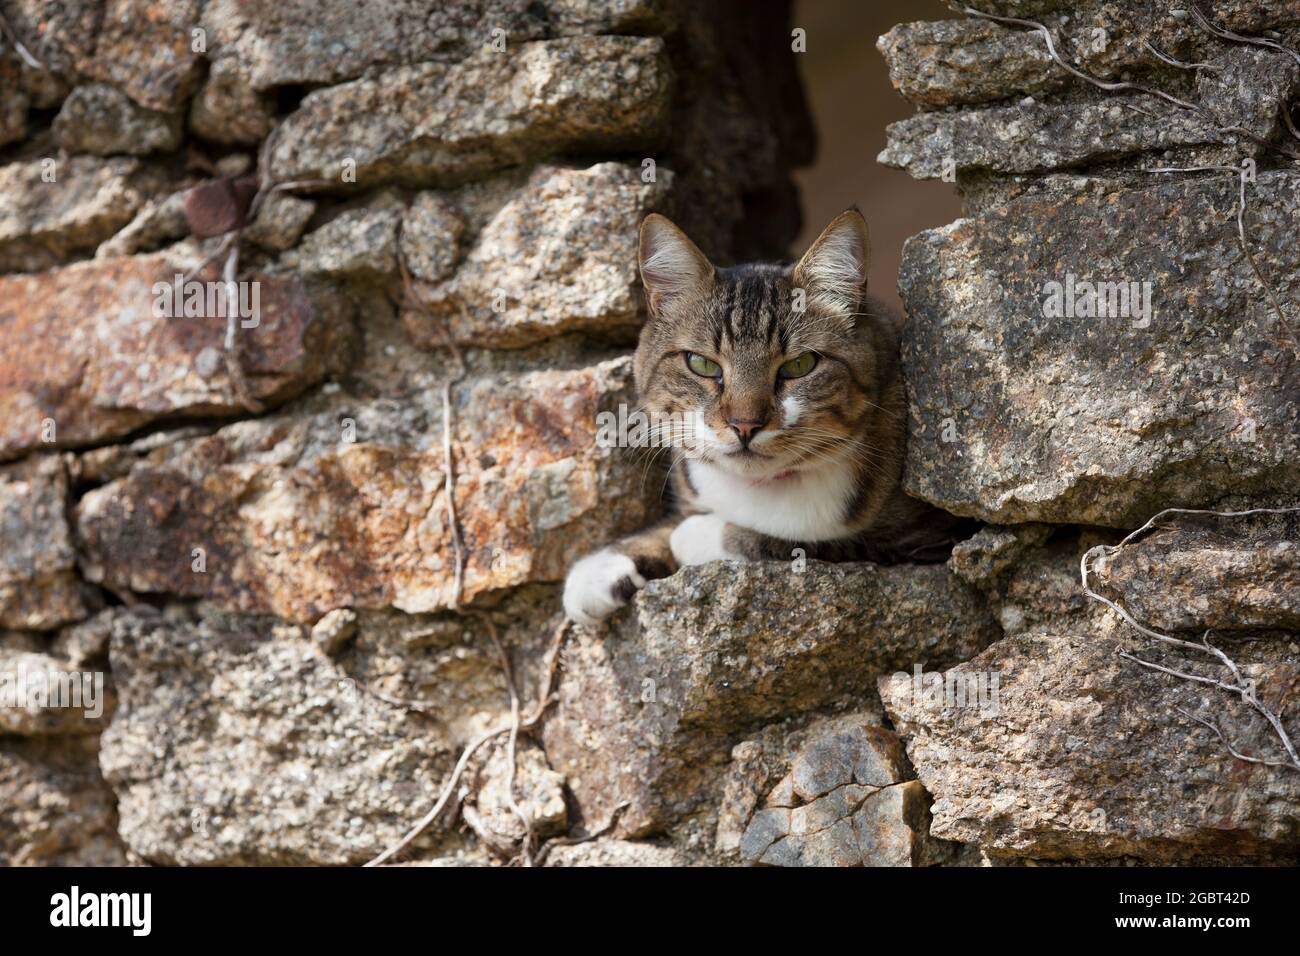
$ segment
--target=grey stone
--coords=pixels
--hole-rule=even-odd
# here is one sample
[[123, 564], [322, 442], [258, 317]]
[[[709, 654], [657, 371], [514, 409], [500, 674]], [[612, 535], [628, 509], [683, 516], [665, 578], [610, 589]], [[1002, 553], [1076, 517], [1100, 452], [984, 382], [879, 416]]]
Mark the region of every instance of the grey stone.
[[[1300, 360], [1243, 254], [1236, 231], [1236, 177], [1212, 176], [1178, 180], [1157, 179], [1131, 186], [1093, 179], [1053, 182], [991, 212], [913, 237], [906, 246], [899, 287], [911, 318], [902, 345], [910, 403], [909, 446], [904, 482], [907, 491], [949, 510], [995, 522], [1045, 521], [1135, 527], [1166, 506], [1207, 506], [1233, 493], [1263, 504], [1293, 494], [1299, 483]], [[1300, 207], [1300, 176], [1263, 171], [1247, 193], [1255, 259], [1284, 303], [1300, 278], [1300, 258], [1283, 236]], [[1048, 283], [1133, 282], [1148, 283], [1150, 313], [1093, 317], [1056, 316]], [[1159, 390], [1145, 387], [1154, 374], [1160, 377]]]
[[243, 232], [242, 238], [265, 249], [280, 252], [290, 249], [299, 241], [305, 228], [316, 210], [316, 203], [311, 200], [296, 196], [284, 191], [277, 191], [269, 194]]
[[465, 222], [458, 210], [443, 195], [427, 191], [416, 194], [404, 216], [400, 241], [400, 253], [413, 278], [427, 282], [438, 282], [451, 276], [460, 261], [462, 253], [460, 243], [465, 227]]
[[78, 252], [91, 249], [129, 223], [145, 200], [134, 176], [140, 168], [138, 159], [73, 157], [65, 161], [50, 157], [0, 165], [0, 272], [36, 272], [59, 264]]
[[486, 49], [457, 64], [422, 63], [313, 92], [281, 125], [269, 162], [274, 180], [329, 179], [345, 187], [344, 175], [366, 188], [393, 181], [422, 185], [452, 185], [512, 165], [534, 161], [553, 153], [644, 148], [662, 136], [667, 118], [669, 75], [662, 42], [656, 38], [580, 37], [524, 44], [502, 55]]
[[1092, 586], [1116, 601], [1145, 626], [1164, 631], [1182, 631], [1274, 629], [1300, 630], [1300, 513], [1300, 509], [1283, 514], [1263, 514], [1228, 517], [1194, 514], [1171, 514], [1160, 520], [1151, 531], [1117, 550], [1099, 552], [1090, 563]]
[[204, 83], [192, 101], [188, 117], [189, 130], [196, 136], [217, 143], [233, 145], [256, 145], [270, 133], [274, 125], [276, 110], [275, 97], [256, 91], [230, 59], [218, 59], [212, 66]]
[[64, 737], [29, 739], [0, 736], [0, 866], [122, 866], [130, 862], [127, 851], [117, 833], [114, 797], [102, 779], [96, 759], [97, 742], [94, 737]]
[[419, 715], [375, 697], [292, 627], [273, 633], [264, 623], [216, 614], [188, 621], [143, 613], [115, 621], [109, 659], [121, 693], [121, 704], [102, 741], [101, 766], [118, 798], [122, 839], [146, 861], [167, 865], [354, 864], [363, 862], [395, 843], [431, 803], [436, 786], [450, 768], [455, 742]]
[[421, 287], [427, 312], [406, 314], [406, 328], [417, 343], [436, 348], [447, 328], [459, 343], [514, 348], [543, 338], [576, 331], [632, 334], [641, 321], [641, 301], [636, 264], [637, 229], [643, 216], [661, 206], [674, 178], [669, 170], [658, 170], [655, 183], [643, 183], [637, 167], [605, 162], [584, 170], [540, 166], [479, 231], [455, 273], [445, 281]]
[[67, 516], [69, 488], [64, 466], [55, 456], [47, 456], [0, 474], [0, 627], [48, 631], [86, 616], [87, 610], [78, 582], [75, 553]]
[[397, 239], [403, 211], [403, 204], [398, 194], [386, 191], [358, 206], [344, 210], [328, 222], [304, 236], [296, 249], [286, 254], [281, 261], [282, 266], [305, 274], [347, 279], [378, 281], [394, 275], [397, 269]]
[[636, 597], [633, 610], [617, 617], [609, 637], [577, 630], [566, 647], [558, 704], [544, 728], [544, 742], [554, 767], [567, 775], [574, 798], [587, 818], [604, 819], [620, 801], [631, 804], [619, 820], [622, 833], [650, 832], [717, 797], [718, 769], [746, 729], [783, 717], [808, 713], [870, 691], [874, 677], [922, 660], [932, 663], [965, 659], [996, 636], [997, 629], [976, 594], [941, 566], [880, 567], [869, 564], [811, 564], [803, 574], [780, 562], [716, 563], [684, 569], [669, 579], [652, 582]]
[[175, 150], [181, 142], [181, 124], [179, 115], [158, 112], [138, 105], [122, 91], [106, 84], [92, 84], [75, 88], [65, 101], [53, 124], [53, 132], [60, 146], [70, 153], [86, 153], [105, 156], [120, 154], [139, 156]]
[[[1109, 617], [1063, 630], [1025, 633], [999, 641], [955, 672], [1000, 674], [999, 706], [995, 717], [977, 707], [937, 707], [914, 694], [908, 681], [880, 680], [881, 695], [923, 786], [934, 797], [932, 835], [978, 845], [999, 857], [1103, 861], [1129, 858], [1163, 864], [1210, 856], [1256, 860], [1293, 857], [1300, 846], [1300, 780], [1293, 769], [1247, 763], [1234, 758], [1212, 730], [1193, 721], [1190, 714], [1214, 721], [1239, 751], [1275, 760], [1282, 751], [1270, 727], [1233, 695], [1148, 669], [1117, 655], [1121, 649], [1203, 677], [1231, 677], [1206, 654], [1189, 660], [1139, 644]], [[1224, 637], [1217, 640], [1256, 682], [1261, 699], [1277, 702], [1300, 670], [1294, 644]]]

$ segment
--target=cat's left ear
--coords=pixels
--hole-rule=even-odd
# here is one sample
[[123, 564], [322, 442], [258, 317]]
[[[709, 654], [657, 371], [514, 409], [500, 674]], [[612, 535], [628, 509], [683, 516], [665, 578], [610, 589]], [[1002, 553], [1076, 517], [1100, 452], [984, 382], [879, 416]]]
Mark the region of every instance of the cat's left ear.
[[857, 312], [866, 291], [870, 252], [867, 223], [858, 209], [850, 209], [834, 218], [793, 269], [793, 280], [796, 286], [806, 290], [810, 298], [820, 299], [828, 308], [847, 313]]

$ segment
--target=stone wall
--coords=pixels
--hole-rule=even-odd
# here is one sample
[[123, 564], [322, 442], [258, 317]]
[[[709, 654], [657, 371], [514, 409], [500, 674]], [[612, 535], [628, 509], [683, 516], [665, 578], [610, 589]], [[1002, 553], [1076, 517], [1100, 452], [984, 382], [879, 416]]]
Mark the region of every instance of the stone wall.
[[[1300, 531], [1288, 515], [1182, 518], [1119, 549], [1105, 550], [1161, 508], [1296, 505], [1300, 389], [1293, 338], [1300, 265], [1290, 234], [1300, 200], [1282, 110], [1295, 105], [1300, 68], [1285, 52], [1218, 39], [1155, 4], [1000, 3], [988, 11], [1045, 18], [1079, 70], [1168, 90], [1195, 110], [1131, 90], [1103, 92], [1048, 62], [1040, 34], [975, 19], [900, 26], [880, 41], [897, 87], [920, 111], [894, 128], [883, 161], [958, 183], [969, 217], [910, 241], [900, 284], [911, 318], [905, 353], [911, 400], [910, 492], [988, 524], [941, 565], [710, 564], [653, 584], [605, 630], [572, 629], [554, 661], [559, 582], [572, 558], [655, 517], [662, 477], [644, 458], [595, 443], [596, 414], [633, 403], [629, 354], [643, 313], [635, 270], [635, 228], [646, 211], [668, 211], [719, 261], [780, 255], [799, 225], [790, 169], [813, 155], [783, 2], [623, 0], [278, 3], [0, 0], [14, 43], [0, 45], [0, 581], [0, 677], [104, 674], [103, 706], [0, 708], [0, 864], [361, 864], [392, 847], [431, 809], [463, 748], [509, 722], [512, 688], [526, 714], [547, 700], [509, 765], [503, 735], [476, 751], [451, 809], [394, 861], [481, 864], [529, 856], [552, 865], [945, 865], [1029, 861], [1290, 862], [1300, 855], [1300, 774], [1231, 755], [1286, 756], [1252, 703], [1137, 663], [1223, 677], [1218, 659], [1146, 640], [1079, 587], [1080, 556], [1094, 547], [1090, 584], [1149, 624], [1196, 640], [1206, 627], [1278, 711], [1299, 675]], [[1044, 317], [1042, 283], [1065, 276], [1151, 282], [1151, 320]], [[225, 272], [259, 291], [257, 324], [159, 307], [178, 274], [216, 283]], [[1214, 23], [1298, 47], [1300, 14], [1291, 3], [1208, 3]], [[1145, 168], [1237, 163], [1259, 166], [1247, 188], [1249, 244], [1276, 309], [1237, 241], [1235, 173], [1150, 173]], [[927, 697], [934, 676], [981, 689], [978, 701]], [[464, 569], [447, 509], [449, 463]]]

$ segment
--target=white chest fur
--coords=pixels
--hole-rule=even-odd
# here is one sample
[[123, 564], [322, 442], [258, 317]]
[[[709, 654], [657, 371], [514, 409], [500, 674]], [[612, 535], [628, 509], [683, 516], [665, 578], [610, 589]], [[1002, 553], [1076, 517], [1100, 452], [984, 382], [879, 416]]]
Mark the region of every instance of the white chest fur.
[[689, 467], [690, 482], [697, 492], [696, 504], [716, 514], [732, 524], [785, 540], [798, 541], [828, 540], [846, 536], [850, 533], [844, 519], [857, 483], [850, 462], [831, 462], [785, 479], [758, 483], [729, 473], [709, 463], [692, 462]]

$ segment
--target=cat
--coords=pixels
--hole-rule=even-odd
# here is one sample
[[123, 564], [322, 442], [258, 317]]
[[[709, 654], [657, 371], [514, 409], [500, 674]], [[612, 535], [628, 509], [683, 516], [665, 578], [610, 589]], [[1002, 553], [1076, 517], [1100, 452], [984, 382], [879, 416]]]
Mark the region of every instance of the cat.
[[866, 220], [855, 207], [835, 217], [796, 265], [752, 264], [717, 269], [682, 230], [662, 215], [647, 215], [640, 228], [639, 265], [648, 314], [634, 358], [635, 385], [659, 443], [669, 442], [673, 460], [669, 475], [676, 504], [674, 516], [577, 561], [566, 578], [563, 601], [568, 618], [593, 625], [623, 606], [650, 579], [668, 576], [680, 567], [718, 560], [792, 559], [799, 554], [815, 560], [940, 560], [951, 546], [956, 519], [902, 493], [901, 480], [906, 438], [906, 402], [898, 355], [902, 319], [866, 293], [869, 244]]

